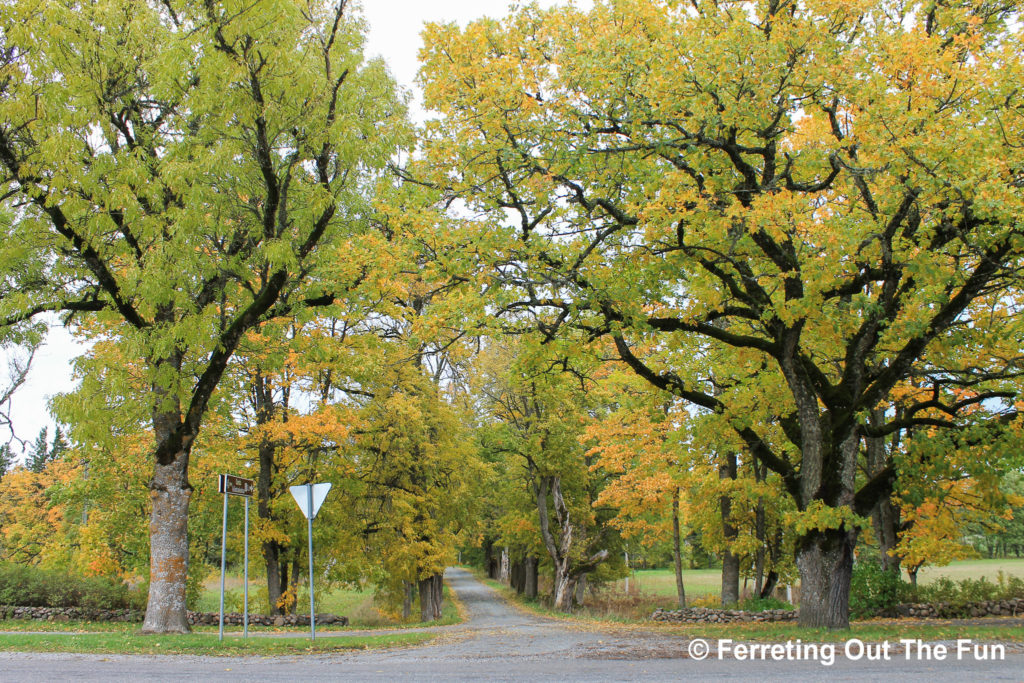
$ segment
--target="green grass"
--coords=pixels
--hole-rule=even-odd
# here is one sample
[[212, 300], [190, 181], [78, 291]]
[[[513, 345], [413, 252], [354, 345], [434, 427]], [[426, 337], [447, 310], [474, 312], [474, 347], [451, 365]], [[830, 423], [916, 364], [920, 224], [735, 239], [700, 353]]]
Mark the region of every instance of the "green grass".
[[[947, 577], [957, 581], [967, 578], [980, 578], [984, 576], [995, 584], [999, 571], [1008, 576], [1016, 576], [1024, 578], [1024, 559], [974, 559], [954, 562], [944, 567], [926, 567], [921, 570], [918, 576], [919, 583], [926, 584], [933, 582], [941, 577]], [[653, 570], [637, 570], [630, 576], [630, 591], [661, 597], [675, 598], [676, 592], [675, 577], [672, 569], [655, 569]], [[683, 570], [683, 579], [688, 601], [705, 595], [718, 596], [721, 592], [721, 573], [719, 569], [703, 569], [701, 570]], [[614, 584], [617, 591], [624, 591], [625, 582], [623, 579]]]
[[972, 559], [954, 562], [944, 567], [935, 567], [927, 566], [921, 569], [918, 575], [918, 581], [922, 584], [932, 583], [939, 578], [946, 577], [956, 581], [968, 578], [976, 579], [984, 577], [995, 583], [1000, 570], [1005, 576], [1016, 576], [1024, 579], [1024, 559]]
[[[629, 581], [631, 593], [638, 592], [661, 597], [676, 597], [676, 587], [674, 571], [670, 569], [653, 569], [651, 570], [636, 570], [632, 574]], [[707, 595], [721, 595], [721, 569], [699, 569], [697, 570], [683, 570], [683, 577], [684, 587], [688, 599], [696, 598]], [[620, 580], [614, 584], [616, 590], [625, 591], [625, 580]]]
[[325, 653], [350, 650], [415, 645], [429, 640], [435, 636], [429, 633], [401, 633], [373, 636], [340, 636], [318, 637], [315, 641], [294, 637], [252, 637], [244, 640], [239, 636], [228, 636], [220, 643], [216, 634], [198, 633], [179, 635], [142, 636], [135, 631], [130, 633], [42, 634], [0, 634], [0, 651], [61, 652], [104, 654], [181, 654], [231, 656], [251, 654], [263, 656], [271, 655]]
[[[368, 588], [363, 590], [346, 587], [336, 587], [326, 590], [317, 589], [316, 610], [318, 614], [329, 613], [348, 617], [350, 626], [323, 625], [331, 630], [392, 628], [405, 628], [455, 624], [463, 621], [451, 599], [444, 600], [442, 619], [431, 622], [402, 622], [380, 612], [375, 604], [372, 589]], [[219, 611], [220, 588], [219, 575], [207, 579], [197, 604], [197, 611], [215, 613]], [[240, 613], [242, 609], [243, 580], [236, 576], [228, 576], [225, 581], [226, 587], [226, 611]], [[267, 606], [259, 600], [260, 589], [265, 596], [265, 586], [261, 581], [251, 580], [249, 588], [250, 614], [263, 613]], [[297, 613], [306, 614], [309, 610], [308, 593], [301, 589], [297, 609]], [[269, 627], [250, 625], [250, 630], [308, 630], [308, 627]], [[419, 616], [418, 608], [414, 605], [413, 616]], [[199, 626], [196, 631], [212, 628], [208, 626]], [[452, 597], [445, 586], [445, 598]], [[231, 630], [241, 630], [240, 626], [232, 625]]]
[[[570, 621], [583, 622], [593, 626], [621, 627], [627, 626], [671, 632], [689, 638], [729, 638], [742, 641], [764, 641], [777, 642], [792, 639], [801, 639], [807, 642], [840, 642], [852, 638], [875, 642], [885, 640], [895, 641], [901, 638], [919, 638], [926, 641], [951, 640], [966, 638], [978, 641], [1005, 641], [1024, 642], [1024, 629], [1017, 625], [986, 624], [982, 625], [959, 625], [940, 620], [921, 622], [894, 620], [872, 620], [852, 623], [849, 631], [836, 631], [801, 627], [792, 622], [708, 624], [687, 624], [659, 623], [648, 621], [650, 610], [639, 616], [627, 617], [613, 611], [603, 614], [594, 614], [593, 605], [573, 614], [566, 614], [554, 610], [539, 602], [524, 599], [502, 583], [483, 577], [479, 571], [476, 575], [511, 602], [532, 613]], [[671, 578], [674, 596], [674, 574], [666, 572]]]

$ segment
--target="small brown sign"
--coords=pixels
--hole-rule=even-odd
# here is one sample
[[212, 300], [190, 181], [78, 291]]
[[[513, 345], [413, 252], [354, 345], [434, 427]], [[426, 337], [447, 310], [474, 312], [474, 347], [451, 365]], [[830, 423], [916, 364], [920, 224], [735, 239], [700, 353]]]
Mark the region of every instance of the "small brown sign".
[[237, 496], [252, 497], [254, 490], [254, 480], [227, 474], [222, 474], [218, 476], [218, 492]]

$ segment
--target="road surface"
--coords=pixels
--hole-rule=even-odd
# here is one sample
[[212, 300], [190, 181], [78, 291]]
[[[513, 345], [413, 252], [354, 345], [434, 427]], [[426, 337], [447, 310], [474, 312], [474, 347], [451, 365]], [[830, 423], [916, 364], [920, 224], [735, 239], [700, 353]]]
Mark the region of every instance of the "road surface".
[[705, 660], [694, 658], [704, 651], [683, 636], [634, 628], [612, 629], [532, 616], [507, 605], [496, 593], [463, 570], [450, 569], [447, 580], [469, 611], [465, 624], [437, 628], [438, 638], [423, 646], [329, 655], [230, 658], [191, 656], [155, 656], [0, 653], [0, 681], [101, 681], [214, 680], [235, 681], [440, 680], [491, 681], [517, 680], [598, 681], [735, 680], [782, 681], [827, 679], [831, 681], [899, 680], [946, 681], [1024, 681], [1024, 655], [1012, 651], [996, 661], [977, 661], [971, 651], [958, 662], [955, 644], [949, 643], [946, 661], [907, 659], [904, 651], [894, 648], [887, 661], [851, 661], [843, 656], [841, 644], [832, 665], [822, 663], [828, 652], [805, 652], [802, 661], [773, 661], [770, 651], [753, 660], [739, 660], [731, 653], [717, 654], [714, 642]]

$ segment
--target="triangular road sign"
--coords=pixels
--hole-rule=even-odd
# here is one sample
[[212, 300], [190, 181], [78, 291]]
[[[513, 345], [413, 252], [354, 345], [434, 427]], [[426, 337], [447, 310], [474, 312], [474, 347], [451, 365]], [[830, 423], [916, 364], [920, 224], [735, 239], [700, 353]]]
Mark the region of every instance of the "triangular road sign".
[[[293, 486], [289, 488], [292, 495], [305, 517], [309, 519], [315, 518], [331, 487], [332, 483], [320, 483], [316, 484], [312, 484]], [[312, 486], [312, 511], [309, 510], [309, 494], [307, 489]]]

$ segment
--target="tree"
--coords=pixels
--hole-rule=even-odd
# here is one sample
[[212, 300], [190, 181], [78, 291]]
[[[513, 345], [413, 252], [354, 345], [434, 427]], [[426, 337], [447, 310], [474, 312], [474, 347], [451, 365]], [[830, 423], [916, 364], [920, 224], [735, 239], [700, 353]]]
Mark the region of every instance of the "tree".
[[[623, 0], [597, 3], [593, 10], [522, 8], [506, 20], [427, 28], [424, 69], [426, 105], [442, 115], [432, 125], [426, 154], [436, 182], [483, 217], [493, 241], [486, 249], [505, 310], [530, 310], [548, 337], [567, 327], [612, 340], [622, 361], [650, 383], [725, 419], [751, 456], [778, 476], [799, 511], [797, 559], [801, 580], [801, 625], [846, 628], [854, 545], [867, 513], [892, 491], [896, 468], [886, 466], [865, 482], [855, 478], [860, 441], [917, 425], [956, 429], [969, 406], [1004, 401], [1017, 390], [1005, 382], [1020, 374], [1018, 311], [1024, 169], [1020, 6], [1016, 3], [959, 2], [910, 4], [881, 0], [830, 3]], [[866, 416], [909, 376], [934, 391], [875, 425]], [[661, 348], [666, 354], [649, 362], [637, 348]], [[746, 410], [752, 396], [775, 398]], [[969, 397], [949, 390], [972, 387]]]
[[30, 447], [27, 462], [27, 468], [36, 473], [41, 473], [47, 463], [60, 457], [67, 450], [68, 446], [60, 427], [56, 427], [52, 442], [48, 441], [48, 427], [44, 426]]
[[580, 599], [587, 575], [597, 571], [605, 564], [617, 563], [619, 535], [608, 521], [615, 514], [607, 508], [596, 510], [594, 505], [600, 494], [600, 478], [590, 473], [597, 456], [587, 456], [581, 444], [582, 426], [586, 419], [588, 390], [593, 383], [583, 375], [562, 371], [562, 362], [550, 358], [553, 350], [527, 337], [512, 340], [508, 346], [494, 342], [480, 358], [476, 390], [479, 396], [484, 422], [492, 425], [485, 447], [520, 462], [516, 470], [525, 470], [525, 477], [519, 478], [525, 486], [540, 537], [553, 569], [552, 601], [555, 609], [570, 612]]
[[0, 264], [6, 279], [23, 285], [0, 302], [0, 324], [18, 325], [45, 311], [94, 316], [122, 339], [129, 357], [140, 362], [147, 391], [136, 398], [149, 406], [153, 437], [151, 456], [150, 590], [144, 632], [186, 632], [185, 585], [188, 563], [189, 458], [214, 392], [244, 333], [273, 318], [331, 302], [363, 277], [358, 265], [347, 260], [343, 242], [365, 228], [368, 183], [404, 138], [403, 108], [381, 62], [361, 63], [361, 23], [352, 16], [348, 3], [224, 2], [103, 0], [92, 4], [53, 0], [42, 5], [15, 3], [0, 8], [4, 39], [0, 49], [0, 182], [4, 198], [17, 205], [16, 220], [5, 227], [4, 242], [25, 246]]

